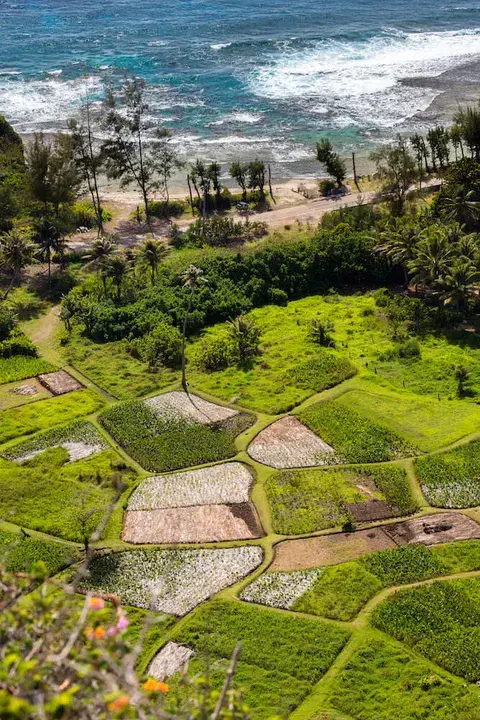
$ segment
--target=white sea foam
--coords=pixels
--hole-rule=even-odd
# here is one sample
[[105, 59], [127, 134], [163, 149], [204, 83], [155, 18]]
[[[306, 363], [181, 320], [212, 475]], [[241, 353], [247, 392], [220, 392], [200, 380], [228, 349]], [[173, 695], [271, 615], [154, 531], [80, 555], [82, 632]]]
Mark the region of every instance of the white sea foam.
[[255, 124], [261, 121], [264, 117], [262, 113], [257, 113], [246, 111], [237, 111], [225, 115], [222, 119], [208, 123], [206, 126], [208, 127], [221, 126], [227, 124]]
[[15, 125], [17, 130], [24, 132], [36, 131], [41, 127], [49, 129], [57, 129], [63, 125], [68, 118], [75, 114], [85, 97], [87, 90], [90, 95], [103, 92], [103, 85], [101, 80], [97, 75], [75, 80], [61, 80], [52, 76], [41, 80], [26, 81], [17, 79], [13, 80], [8, 78], [0, 79], [0, 96], [2, 100], [2, 105], [8, 112], [8, 119]]
[[47, 70], [47, 75], [55, 77], [59, 77], [63, 72], [63, 70], [61, 69], [54, 69], [56, 70], [48, 71]]
[[226, 42], [228, 43], [224, 43], [212, 44], [211, 43], [210, 48], [215, 51], [219, 51], [223, 49], [231, 46], [233, 44], [230, 42]]
[[370, 119], [374, 125], [390, 126], [421, 109], [428, 107], [436, 92], [428, 90], [403, 86], [398, 81], [410, 77], [436, 77], [446, 70], [460, 65], [480, 54], [480, 31], [405, 33], [386, 28], [383, 33], [365, 42], [328, 41], [312, 42], [309, 47], [298, 50], [287, 49], [277, 59], [249, 75], [250, 88], [256, 95], [278, 101], [317, 101], [334, 111], [341, 109], [349, 118], [349, 125], [358, 121], [363, 124]]

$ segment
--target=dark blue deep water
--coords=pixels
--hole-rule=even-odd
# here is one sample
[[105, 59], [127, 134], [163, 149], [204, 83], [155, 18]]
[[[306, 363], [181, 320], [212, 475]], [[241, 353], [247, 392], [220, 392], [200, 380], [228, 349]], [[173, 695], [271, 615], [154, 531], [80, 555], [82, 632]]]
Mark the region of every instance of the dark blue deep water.
[[79, 104], [87, 86], [92, 96], [100, 98], [105, 82], [118, 83], [125, 71], [144, 77], [150, 85], [149, 99], [152, 115], [171, 127], [180, 148], [188, 155], [196, 153], [221, 159], [243, 154], [268, 156], [288, 173], [305, 161], [319, 132], [329, 132], [344, 149], [381, 140], [409, 126], [442, 90], [439, 78], [446, 72], [480, 59], [480, 0], [424, 0], [418, 3], [411, 0], [271, 0], [16, 0], [0, 0], [0, 110], [23, 132], [61, 127]]

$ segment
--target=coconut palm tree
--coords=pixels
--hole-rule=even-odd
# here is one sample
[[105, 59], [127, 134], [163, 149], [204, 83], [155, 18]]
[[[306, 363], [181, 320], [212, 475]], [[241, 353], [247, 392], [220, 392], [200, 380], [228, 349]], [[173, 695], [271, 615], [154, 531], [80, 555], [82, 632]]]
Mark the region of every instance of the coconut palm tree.
[[260, 340], [260, 331], [254, 320], [245, 315], [241, 315], [233, 320], [227, 322], [230, 337], [232, 338], [238, 350], [239, 357], [241, 362], [245, 362], [257, 354]]
[[104, 272], [106, 278], [111, 278], [117, 290], [117, 300], [120, 300], [123, 282], [130, 269], [129, 263], [123, 255], [118, 253], [112, 255], [105, 260], [104, 260], [102, 269]]
[[117, 249], [117, 243], [116, 238], [112, 235], [105, 235], [93, 241], [92, 245], [84, 257], [87, 261], [86, 267], [94, 267], [98, 270], [104, 261], [113, 255]]
[[480, 218], [480, 203], [476, 190], [471, 190], [461, 187], [450, 197], [446, 195], [441, 199], [440, 206], [443, 215], [447, 220], [456, 222], [469, 228], [475, 228]]
[[6, 299], [10, 291], [19, 278], [23, 269], [34, 261], [35, 253], [35, 246], [31, 241], [29, 232], [17, 229], [13, 229], [0, 236], [0, 268], [10, 275], [10, 282], [4, 294], [3, 299]]
[[452, 248], [445, 234], [441, 228], [430, 227], [423, 231], [419, 242], [416, 248], [414, 258], [406, 264], [412, 276], [412, 281], [416, 286], [420, 284], [430, 288], [435, 284], [442, 275], [448, 265], [449, 260], [452, 254]]
[[35, 239], [36, 243], [39, 247], [40, 254], [43, 259], [45, 259], [48, 265], [48, 279], [50, 284], [51, 278], [51, 267], [52, 253], [57, 252], [61, 252], [65, 246], [65, 242], [59, 229], [46, 218], [42, 218], [36, 229]]
[[142, 265], [150, 268], [152, 285], [154, 284], [156, 277], [159, 264], [164, 260], [168, 253], [168, 249], [164, 243], [149, 236], [143, 242], [138, 251], [138, 255]]
[[185, 392], [188, 393], [188, 386], [186, 378], [186, 360], [185, 356], [186, 336], [188, 320], [191, 310], [197, 286], [208, 281], [203, 276], [203, 270], [202, 270], [191, 263], [188, 268], [182, 273], [182, 279], [185, 287], [190, 289], [188, 303], [184, 318], [182, 334], [181, 359], [182, 369], [182, 376], [181, 383]]
[[468, 305], [469, 300], [478, 298], [478, 291], [480, 283], [480, 273], [477, 269], [470, 261], [462, 259], [457, 259], [452, 264], [445, 272], [443, 276], [438, 280], [436, 292], [445, 305], [448, 305], [457, 310], [465, 310]]
[[395, 218], [384, 230], [380, 232], [378, 238], [380, 241], [375, 250], [389, 259], [394, 263], [401, 266], [404, 272], [405, 287], [407, 287], [409, 282], [408, 271], [408, 264], [415, 256], [416, 247], [419, 239], [417, 227], [407, 218]]

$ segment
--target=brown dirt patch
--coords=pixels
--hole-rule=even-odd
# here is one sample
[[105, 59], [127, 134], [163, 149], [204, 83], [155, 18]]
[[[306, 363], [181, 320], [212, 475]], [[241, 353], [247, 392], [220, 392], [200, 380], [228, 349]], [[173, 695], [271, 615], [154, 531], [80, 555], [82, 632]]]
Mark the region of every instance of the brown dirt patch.
[[73, 391], [82, 389], [83, 385], [78, 380], [73, 377], [65, 370], [61, 370], [55, 372], [39, 375], [38, 379], [40, 383], [56, 396], [68, 393]]
[[248, 449], [248, 454], [255, 460], [263, 464], [279, 469], [302, 467], [309, 467], [327, 464], [321, 457], [329, 454], [330, 460], [334, 452], [333, 448], [326, 443], [296, 418], [292, 416], [286, 416], [269, 426], [255, 437]]
[[393, 517], [402, 513], [396, 513], [386, 501], [374, 500], [356, 503], [345, 503], [345, 510], [351, 515], [355, 522], [362, 523], [383, 520]]
[[305, 539], [285, 541], [278, 544], [275, 549], [275, 559], [268, 571], [289, 571], [305, 569], [337, 564], [349, 561], [378, 550], [382, 550], [395, 547], [395, 542], [385, 533], [383, 528], [377, 528], [370, 530], [362, 530], [352, 533], [342, 533]]
[[461, 540], [480, 538], [480, 525], [469, 517], [460, 513], [438, 513], [384, 526], [384, 530], [396, 544], [403, 544], [422, 543], [426, 545], [438, 544]]
[[263, 532], [255, 507], [252, 502], [229, 505], [210, 505], [125, 512], [122, 537], [124, 541], [139, 544], [160, 543], [196, 543], [235, 540], [243, 540], [261, 537]]

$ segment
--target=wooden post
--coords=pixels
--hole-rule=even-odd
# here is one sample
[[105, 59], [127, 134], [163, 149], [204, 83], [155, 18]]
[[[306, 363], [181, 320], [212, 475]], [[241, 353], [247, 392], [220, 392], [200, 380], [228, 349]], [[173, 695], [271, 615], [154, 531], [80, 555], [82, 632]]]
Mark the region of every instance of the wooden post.
[[361, 191], [358, 181], [358, 178], [356, 170], [355, 152], [352, 152], [352, 163], [353, 167], [354, 183], [357, 188], [358, 192], [362, 192]]
[[269, 163], [268, 168], [268, 179], [270, 195], [274, 203], [275, 205], [276, 203], [276, 201], [274, 197], [273, 192], [271, 180], [271, 167]]

